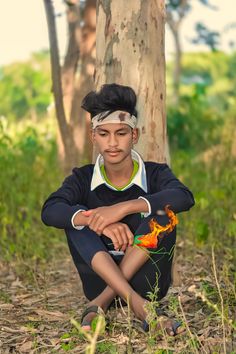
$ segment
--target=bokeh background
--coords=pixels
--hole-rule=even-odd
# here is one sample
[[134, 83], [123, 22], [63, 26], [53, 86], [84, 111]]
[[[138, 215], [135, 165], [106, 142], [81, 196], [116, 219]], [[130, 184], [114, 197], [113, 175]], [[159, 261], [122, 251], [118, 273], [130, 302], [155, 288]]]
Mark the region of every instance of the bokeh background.
[[[236, 185], [236, 22], [234, 0], [214, 0], [208, 1], [188, 0], [188, 10], [180, 11], [181, 1], [167, 1], [166, 46], [167, 123], [171, 162], [171, 166], [175, 174], [192, 190], [196, 200], [196, 206], [188, 213], [180, 216], [178, 243], [183, 256], [182, 260], [189, 259], [194, 263], [197, 254], [209, 265], [201, 270], [204, 275], [211, 273], [212, 253], [213, 248], [216, 256], [218, 274], [225, 306], [225, 318], [229, 320], [232, 315], [231, 310], [235, 303], [235, 285]], [[18, 276], [33, 282], [39, 269], [46, 269], [49, 263], [68, 253], [63, 231], [44, 227], [40, 218], [41, 207], [46, 197], [60, 185], [66, 173], [61, 164], [61, 151], [52, 93], [48, 32], [43, 1], [25, 1], [2, 2], [0, 16], [0, 195], [0, 261], [10, 267], [13, 265]], [[56, 0], [54, 4], [61, 64], [65, 58], [68, 39], [66, 11], [66, 3]], [[200, 282], [200, 288], [212, 303], [220, 304], [221, 300], [217, 291], [217, 286], [203, 276]], [[86, 154], [79, 159], [81, 163], [89, 162]], [[5, 292], [0, 290], [0, 298], [6, 302]], [[82, 11], [81, 23], [85, 22]], [[81, 1], [82, 9], [85, 5], [85, 1]], [[176, 46], [176, 37], [180, 44]]]

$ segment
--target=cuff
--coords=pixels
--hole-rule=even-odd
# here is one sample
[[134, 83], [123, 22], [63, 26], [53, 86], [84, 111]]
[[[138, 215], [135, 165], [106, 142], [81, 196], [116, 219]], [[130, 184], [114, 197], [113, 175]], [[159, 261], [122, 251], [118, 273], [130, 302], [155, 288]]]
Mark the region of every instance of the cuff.
[[148, 206], [148, 212], [143, 212], [141, 213], [143, 217], [149, 217], [147, 216], [151, 215], [151, 206], [148, 200], [145, 198], [141, 196], [137, 199], [143, 199], [145, 202], [146, 200], [146, 202]]
[[77, 214], [82, 211], [86, 211], [84, 209], [80, 209], [76, 211], [73, 215], [71, 219], [71, 223], [73, 227], [74, 228], [78, 230], [82, 230], [85, 226], [80, 226], [82, 225], [76, 226], [74, 224], [74, 219]]

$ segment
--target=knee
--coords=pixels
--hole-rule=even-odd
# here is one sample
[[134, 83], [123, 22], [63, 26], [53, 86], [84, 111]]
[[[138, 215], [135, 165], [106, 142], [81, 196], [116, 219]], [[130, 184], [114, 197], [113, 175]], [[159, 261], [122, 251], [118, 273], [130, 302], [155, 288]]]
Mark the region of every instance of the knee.
[[67, 228], [69, 229], [65, 229], [65, 233], [67, 237], [68, 238], [70, 239], [75, 237], [76, 235], [77, 237], [82, 234], [82, 230], [78, 230], [74, 228], [69, 228], [71, 229]]

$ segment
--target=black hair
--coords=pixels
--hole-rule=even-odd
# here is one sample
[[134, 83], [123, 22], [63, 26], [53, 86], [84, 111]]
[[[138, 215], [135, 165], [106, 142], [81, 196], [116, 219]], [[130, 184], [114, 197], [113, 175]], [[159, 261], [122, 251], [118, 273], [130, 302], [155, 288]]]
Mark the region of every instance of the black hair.
[[[137, 117], [137, 111], [135, 107], [137, 99], [134, 90], [130, 87], [113, 83], [111, 84], [104, 84], [98, 92], [94, 91], [89, 92], [83, 99], [82, 102], [81, 107], [87, 111], [91, 114], [91, 118], [98, 114], [102, 112], [109, 111], [108, 115], [109, 114], [117, 110], [125, 111]], [[100, 119], [103, 119], [107, 116], [104, 116]]]

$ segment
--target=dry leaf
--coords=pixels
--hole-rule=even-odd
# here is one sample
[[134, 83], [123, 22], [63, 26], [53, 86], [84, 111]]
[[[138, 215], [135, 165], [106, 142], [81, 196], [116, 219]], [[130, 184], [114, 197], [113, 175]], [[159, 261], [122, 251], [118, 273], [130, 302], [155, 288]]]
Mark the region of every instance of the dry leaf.
[[36, 329], [31, 327], [21, 326], [20, 329], [22, 332], [27, 332], [36, 333], [39, 331]]
[[2, 303], [4, 304], [0, 304], [0, 309], [3, 310], [10, 310], [15, 306], [13, 304], [7, 303]]
[[24, 353], [30, 352], [29, 351], [32, 347], [33, 342], [31, 341], [27, 341], [19, 347], [19, 350]]
[[16, 280], [12, 282], [11, 287], [14, 288], [19, 287], [25, 289], [24, 285], [22, 283], [19, 279], [18, 277]]
[[42, 310], [38, 309], [40, 310], [35, 310], [36, 313], [41, 316], [45, 319], [49, 321], [60, 321], [64, 320], [68, 318], [68, 316], [58, 311], [51, 312], [51, 311]]

